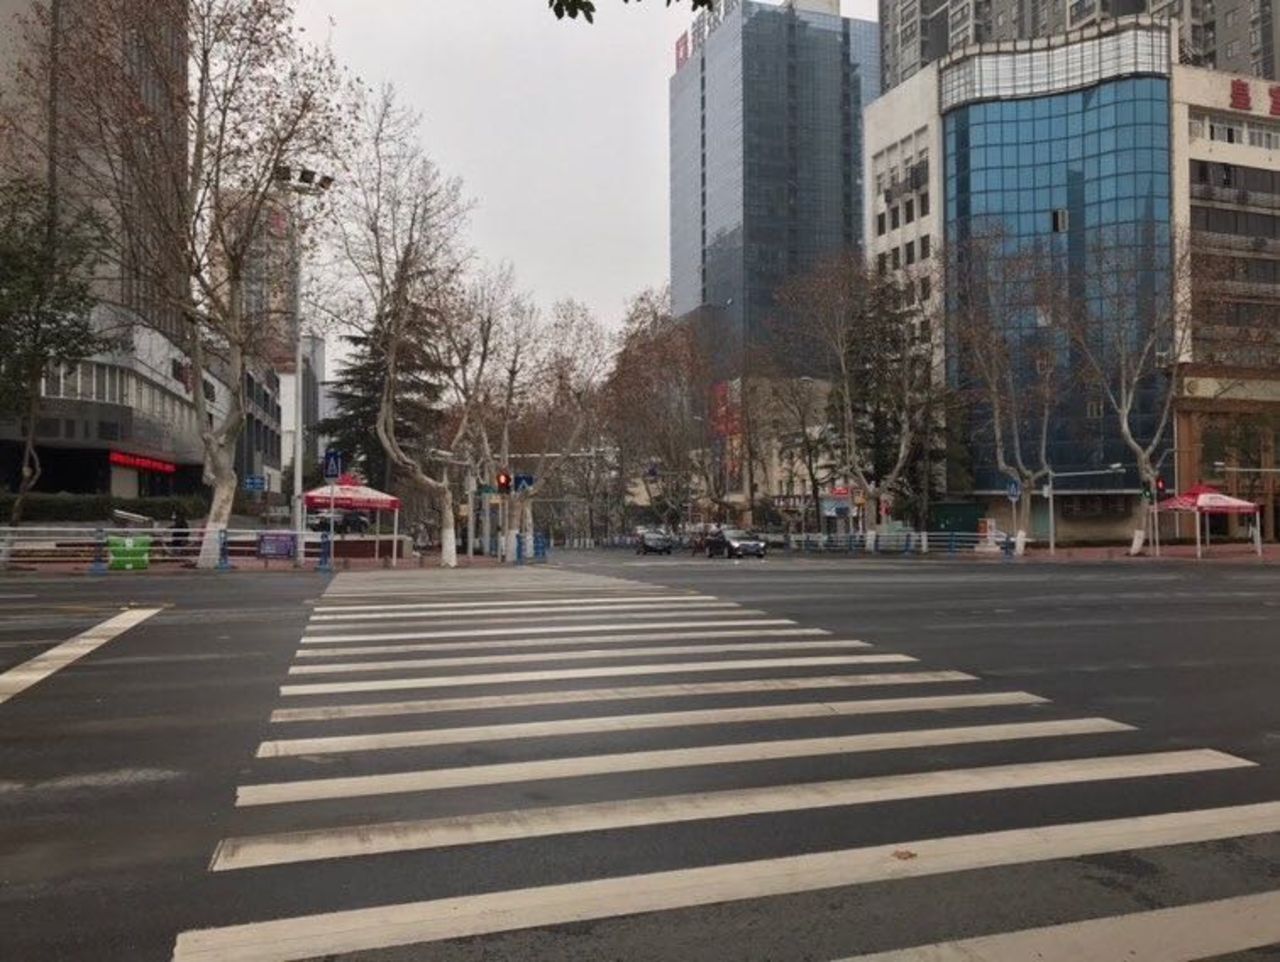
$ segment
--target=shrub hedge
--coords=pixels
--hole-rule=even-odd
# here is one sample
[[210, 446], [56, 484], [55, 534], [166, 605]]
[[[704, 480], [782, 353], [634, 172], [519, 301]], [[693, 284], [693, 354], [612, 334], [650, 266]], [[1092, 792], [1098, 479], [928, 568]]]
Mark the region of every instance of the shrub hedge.
[[[156, 520], [167, 521], [179, 507], [191, 522], [202, 518], [208, 513], [208, 503], [198, 495], [129, 499], [104, 494], [32, 493], [26, 497], [23, 508], [23, 524], [33, 524], [39, 522], [109, 522], [113, 510], [123, 510], [148, 516]], [[11, 492], [0, 493], [0, 525], [8, 523], [15, 497]]]

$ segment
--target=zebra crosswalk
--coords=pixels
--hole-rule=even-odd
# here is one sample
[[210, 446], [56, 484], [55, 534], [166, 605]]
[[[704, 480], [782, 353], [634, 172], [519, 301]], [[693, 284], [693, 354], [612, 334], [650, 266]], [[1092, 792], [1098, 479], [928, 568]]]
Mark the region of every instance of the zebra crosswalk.
[[[547, 570], [399, 576], [389, 585], [342, 575], [314, 611], [247, 775], [237, 791], [230, 831], [212, 854], [209, 871], [241, 892], [242, 915], [179, 934], [174, 962], [308, 959], [406, 947], [421, 953], [466, 939], [558, 930], [560, 926], [654, 913], [653, 919], [735, 903], [768, 913], [771, 900], [832, 890], [1279, 833], [1280, 800], [1219, 807], [1136, 804], [1128, 795], [1136, 785], [1248, 777], [1254, 762], [1207, 746], [1150, 747], [1136, 728], [1119, 719], [1072, 713], [1035, 692], [1003, 688], [840, 632], [829, 632], [715, 598], [603, 577]], [[893, 950], [868, 959], [1032, 958], [1016, 952], [1053, 941], [1051, 927]], [[1117, 931], [1137, 953], [1159, 925], [1143, 918], [1062, 931], [1097, 940]], [[1222, 952], [1250, 947], [1273, 928], [1252, 918], [1275, 902], [1247, 903], [1239, 937], [1207, 941]], [[786, 959], [860, 957], [867, 947], [853, 940], [829, 954], [797, 935]], [[696, 957], [737, 959], [742, 953], [727, 930], [723, 946], [712, 939]], [[659, 924], [644, 958], [693, 958], [674, 945], [664, 950]], [[1031, 803], [1006, 813], [983, 801], [1015, 797]], [[1111, 815], [1079, 817], [1100, 798], [1115, 809]], [[510, 947], [486, 957], [523, 958]]]

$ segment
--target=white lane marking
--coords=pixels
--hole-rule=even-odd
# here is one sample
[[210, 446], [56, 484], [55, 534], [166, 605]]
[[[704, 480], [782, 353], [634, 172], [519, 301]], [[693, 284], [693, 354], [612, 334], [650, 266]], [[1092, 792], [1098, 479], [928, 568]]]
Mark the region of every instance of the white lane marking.
[[266, 741], [259, 746], [256, 757], [263, 758], [418, 747], [593, 733], [625, 732], [635, 730], [853, 716], [907, 712], [1044, 704], [1047, 699], [1023, 691], [906, 698], [871, 699], [757, 706], [594, 717], [520, 723]]
[[912, 672], [771, 679], [590, 689], [575, 689], [502, 695], [322, 706], [274, 710], [269, 721], [281, 723], [379, 717], [534, 706], [747, 693], [809, 690], [832, 688], [928, 684], [974, 681], [976, 676], [954, 671]]
[[124, 632], [160, 612], [163, 608], [135, 608], [126, 610], [13, 668], [0, 675], [0, 705], [70, 664], [84, 657]]
[[[830, 635], [824, 628], [765, 628], [668, 631], [597, 635], [579, 635], [563, 638], [540, 637], [530, 638], [488, 639], [459, 642], [436, 641], [419, 643], [399, 642], [384, 647], [396, 651], [477, 650], [500, 648], [541, 647], [576, 644], [615, 644], [642, 641], [699, 640], [718, 638], [816, 637]], [[301, 640], [304, 647], [299, 650], [298, 657], [323, 657], [328, 645], [342, 641], [315, 636]]]
[[1108, 780], [1162, 776], [1249, 767], [1254, 763], [1212, 750], [1179, 751], [1004, 765], [697, 793], [352, 826], [227, 839], [218, 844], [209, 870], [224, 871], [273, 865], [615, 829], [925, 798]]
[[691, 767], [838, 754], [908, 749], [912, 748], [1132, 731], [1132, 726], [1102, 718], [1081, 718], [1055, 721], [941, 728], [800, 739], [789, 739], [536, 760], [362, 776], [339, 777], [241, 786], [237, 791], [237, 806], [247, 806], [401, 793], [591, 775]]
[[[311, 619], [312, 625], [382, 620], [427, 620], [434, 619], [511, 620], [515, 617], [548, 619], [587, 616], [583, 613], [628, 613], [628, 617], [636, 618], [649, 615], [666, 606], [646, 602], [640, 603], [629, 602], [611, 605], [583, 604], [566, 610], [562, 607], [545, 607], [446, 609], [427, 611], [390, 611], [331, 614], [316, 612]], [[696, 599], [690, 603], [679, 605], [679, 614], [698, 614], [729, 610], [745, 610], [737, 602], [709, 599]]]
[[1251, 895], [1063, 924], [850, 958], [843, 962], [1027, 962], [1076, 962], [1087, 959], [1123, 959], [1127, 962], [1193, 962], [1280, 943], [1280, 890]]
[[[575, 646], [627, 644], [637, 640], [646, 641], [688, 641], [721, 638], [740, 640], [752, 638], [768, 638], [825, 637], [830, 634], [824, 629], [793, 628], [789, 629], [756, 629], [744, 631], [674, 632], [633, 635], [574, 637], [561, 639], [545, 638], [521, 639], [489, 639], [477, 641], [449, 642], [436, 641], [423, 643], [399, 642], [390, 645], [332, 646], [312, 645], [300, 648], [294, 656], [299, 659], [323, 658], [341, 655], [384, 654], [399, 654], [419, 652], [463, 652], [527, 648], [556, 649]], [[548, 651], [545, 657], [562, 657], [557, 651]], [[864, 643], [858, 643], [858, 647], [870, 647]]]
[[[301, 643], [327, 642], [351, 642], [445, 638], [486, 637], [513, 635], [591, 633], [611, 630], [610, 624], [590, 624], [592, 625], [547, 626], [543, 625], [502, 628], [435, 631], [421, 631], [304, 637]], [[759, 627], [796, 625], [791, 619], [769, 619], [747, 618], [721, 621], [673, 621], [645, 622], [618, 626], [620, 631], [717, 627]]]
[[[498, 655], [490, 654], [456, 657], [408, 658], [374, 661], [315, 663], [291, 666], [288, 670], [289, 675], [337, 674], [410, 669], [472, 666], [532, 664], [558, 660], [603, 660], [664, 655], [735, 654], [778, 651], [835, 649], [860, 649], [869, 647], [865, 642], [824, 639], [820, 641], [799, 641], [735, 643], [723, 642], [695, 645], [673, 645], [627, 648], [583, 649]], [[378, 653], [357, 650], [347, 651], [356, 655]]]
[[425, 611], [451, 609], [488, 608], [497, 609], [530, 606], [562, 606], [575, 607], [585, 604], [610, 604], [614, 602], [629, 605], [639, 603], [660, 604], [697, 604], [717, 600], [705, 595], [644, 595], [636, 596], [623, 594], [615, 597], [605, 596], [596, 596], [550, 599], [540, 598], [516, 600], [458, 601], [419, 603], [345, 605], [324, 605], [316, 607], [315, 613], [382, 611]]
[[279, 962], [621, 916], [971, 870], [1280, 832], [1280, 802], [1258, 804], [971, 834], [743, 862], [340, 911], [184, 932], [177, 937], [172, 962]]
[[18, 794], [27, 799], [41, 794], [93, 790], [125, 789], [185, 778], [185, 772], [176, 770], [148, 768], [129, 768], [76, 774], [35, 782], [0, 781], [0, 796]]
[[280, 686], [280, 695], [291, 696], [416, 689], [613, 677], [725, 671], [764, 668], [768, 669], [879, 663], [909, 663], [917, 660], [906, 655], [885, 655], [813, 656], [786, 659], [776, 658], [618, 666], [441, 676], [344, 682], [329, 682]]

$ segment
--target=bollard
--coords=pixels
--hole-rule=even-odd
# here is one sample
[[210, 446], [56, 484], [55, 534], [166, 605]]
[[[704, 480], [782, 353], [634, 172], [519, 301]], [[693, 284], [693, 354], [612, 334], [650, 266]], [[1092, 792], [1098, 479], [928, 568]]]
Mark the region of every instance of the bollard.
[[902, 553], [907, 556], [911, 553], [913, 533], [911, 532], [907, 532], [904, 541], [904, 547]]
[[219, 541], [219, 557], [217, 565], [217, 570], [224, 571], [231, 570], [231, 565], [229, 561], [229, 555], [227, 533], [225, 529], [219, 529], [218, 533]]
[[321, 532], [320, 547], [320, 554], [316, 569], [317, 572], [332, 573], [332, 560], [331, 556], [332, 548], [332, 543], [327, 531]]
[[106, 538], [105, 531], [100, 528], [96, 530], [96, 535], [94, 551], [94, 557], [89, 570], [92, 574], [104, 574], [107, 572], [106, 551]]
[[515, 562], [518, 566], [524, 564], [525, 556], [525, 550], [524, 537], [523, 533], [516, 534], [516, 555]]
[[1014, 544], [1012, 536], [1007, 533], [1003, 547], [1003, 553], [1006, 560], [1010, 560], [1013, 558]]
[[948, 546], [948, 555], [955, 556], [957, 552], [957, 544], [956, 533], [954, 530], [949, 533]]

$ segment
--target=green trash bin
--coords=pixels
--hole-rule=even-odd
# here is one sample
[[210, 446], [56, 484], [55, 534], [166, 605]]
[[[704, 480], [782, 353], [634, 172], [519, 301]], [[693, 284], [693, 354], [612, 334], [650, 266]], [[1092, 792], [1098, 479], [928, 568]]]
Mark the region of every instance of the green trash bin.
[[108, 536], [107, 540], [109, 560], [108, 566], [109, 570], [145, 570], [149, 568], [150, 552], [152, 540], [151, 536]]

